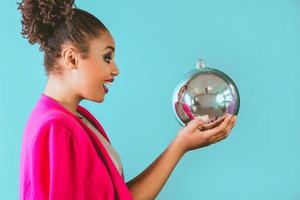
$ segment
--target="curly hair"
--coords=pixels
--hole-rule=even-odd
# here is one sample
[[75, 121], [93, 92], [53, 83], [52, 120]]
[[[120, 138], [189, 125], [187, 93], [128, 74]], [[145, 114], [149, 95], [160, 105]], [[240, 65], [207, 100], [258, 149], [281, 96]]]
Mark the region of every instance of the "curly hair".
[[61, 74], [63, 71], [60, 66], [55, 65], [56, 60], [60, 55], [62, 45], [70, 41], [79, 51], [82, 58], [86, 58], [89, 51], [89, 41], [92, 39], [100, 36], [102, 32], [108, 31], [104, 24], [96, 17], [86, 11], [74, 7], [74, 0], [24, 0], [18, 4], [18, 10], [20, 10], [22, 14], [22, 21], [21, 19], [22, 29], [21, 33], [25, 39], [26, 37], [31, 45], [32, 44], [38, 43], [40, 46], [39, 50], [44, 52], [44, 64], [47, 77], [51, 73], [56, 73]]

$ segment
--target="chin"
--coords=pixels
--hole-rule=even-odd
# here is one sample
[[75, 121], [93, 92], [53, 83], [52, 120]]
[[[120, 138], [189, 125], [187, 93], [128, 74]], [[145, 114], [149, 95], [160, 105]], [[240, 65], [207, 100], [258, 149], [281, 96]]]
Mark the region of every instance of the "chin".
[[98, 99], [97, 97], [97, 102], [100, 103], [102, 103], [104, 101], [105, 97], [105, 95], [101, 95]]
[[104, 100], [104, 96], [100, 96], [100, 97], [94, 99], [93, 101], [98, 103], [102, 103]]
[[96, 102], [101, 103], [104, 101], [104, 98], [101, 99], [96, 101]]
[[98, 95], [100, 96], [95, 96], [90, 98], [86, 98], [89, 100], [94, 102], [101, 103], [104, 101], [104, 95]]

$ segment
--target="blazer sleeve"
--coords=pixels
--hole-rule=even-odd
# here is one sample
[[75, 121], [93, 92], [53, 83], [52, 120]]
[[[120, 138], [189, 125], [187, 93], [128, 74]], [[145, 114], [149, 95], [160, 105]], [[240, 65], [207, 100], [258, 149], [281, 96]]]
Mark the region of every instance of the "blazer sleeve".
[[71, 199], [73, 200], [84, 199], [82, 192], [81, 194], [83, 178], [77, 170], [80, 165], [78, 157], [78, 145], [71, 131], [60, 121], [53, 120], [46, 123], [40, 128], [36, 137], [31, 144], [31, 168], [32, 192], [34, 199], [45, 200], [43, 199], [67, 200]]

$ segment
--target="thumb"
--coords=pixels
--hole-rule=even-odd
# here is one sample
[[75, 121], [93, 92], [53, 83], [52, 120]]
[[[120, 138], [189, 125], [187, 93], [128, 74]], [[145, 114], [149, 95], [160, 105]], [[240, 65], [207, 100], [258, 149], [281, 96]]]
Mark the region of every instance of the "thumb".
[[200, 127], [198, 126], [200, 126], [206, 123], [206, 122], [203, 118], [197, 117], [196, 118], [189, 122], [187, 126], [189, 129], [194, 130], [198, 128]]

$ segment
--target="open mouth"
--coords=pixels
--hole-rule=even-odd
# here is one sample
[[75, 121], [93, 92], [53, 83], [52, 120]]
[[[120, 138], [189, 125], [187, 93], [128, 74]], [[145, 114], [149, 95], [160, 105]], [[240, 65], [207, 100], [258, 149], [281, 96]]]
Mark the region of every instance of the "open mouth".
[[110, 87], [111, 87], [113, 80], [114, 79], [109, 79], [111, 80], [106, 80], [103, 85], [103, 86], [105, 93], [108, 93]]

